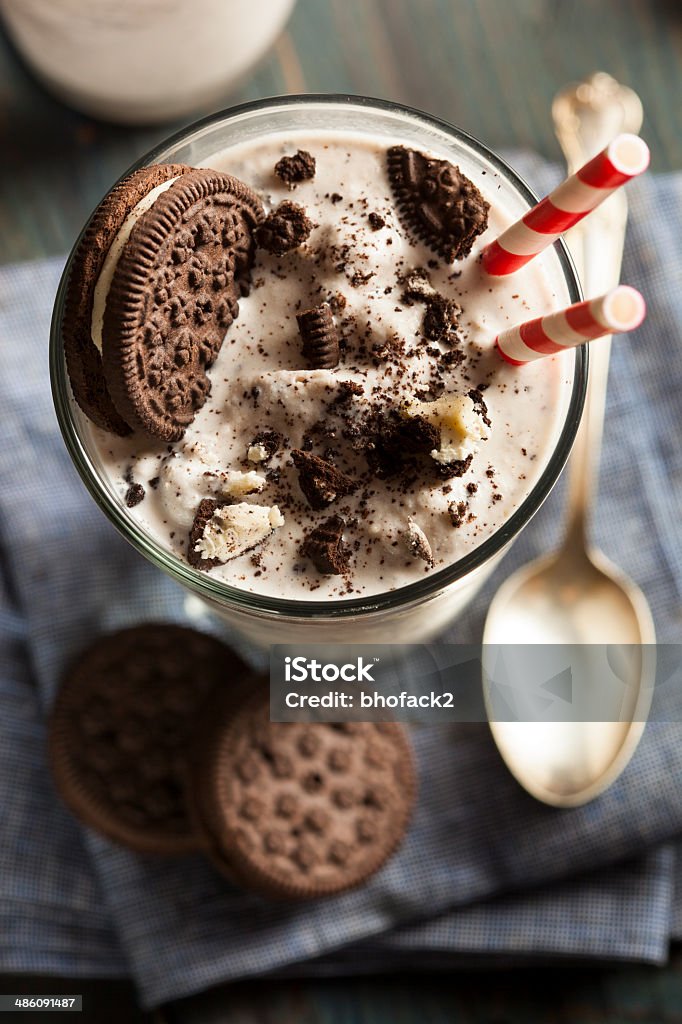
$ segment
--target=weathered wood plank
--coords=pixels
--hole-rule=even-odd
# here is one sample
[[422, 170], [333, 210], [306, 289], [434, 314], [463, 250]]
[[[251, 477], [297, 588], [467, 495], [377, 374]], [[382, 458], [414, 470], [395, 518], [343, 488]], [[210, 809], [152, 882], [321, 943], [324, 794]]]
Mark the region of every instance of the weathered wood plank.
[[[553, 94], [563, 83], [603, 67], [640, 91], [647, 113], [645, 132], [652, 146], [654, 169], [682, 168], [682, 19], [673, 0], [513, 0], [300, 0], [287, 33], [250, 78], [225, 98], [225, 104], [292, 90], [358, 92], [392, 98], [428, 110], [461, 125], [494, 147], [527, 145], [557, 160], [560, 156], [552, 131], [548, 110]], [[4, 38], [0, 41], [0, 261], [5, 262], [63, 251], [70, 246], [86, 216], [110, 184], [139, 155], [176, 126], [127, 129], [94, 123], [64, 108], [31, 79]]]

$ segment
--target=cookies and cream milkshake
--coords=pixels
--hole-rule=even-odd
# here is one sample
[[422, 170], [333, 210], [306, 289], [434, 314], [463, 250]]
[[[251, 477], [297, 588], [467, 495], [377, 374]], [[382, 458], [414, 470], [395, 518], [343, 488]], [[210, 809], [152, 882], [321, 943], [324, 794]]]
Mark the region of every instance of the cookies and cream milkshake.
[[[317, 135], [263, 140], [212, 157], [211, 166], [249, 184], [270, 213], [284, 203], [283, 230], [293, 233], [302, 221], [305, 238], [288, 252], [272, 252], [272, 233], [261, 228], [249, 290], [210, 370], [210, 394], [180, 439], [170, 446], [138, 433], [121, 438], [102, 430], [95, 436], [107, 470], [145, 528], [162, 544], [215, 577], [256, 592], [293, 598], [326, 597], [335, 599], [395, 589], [455, 561], [501, 525], [529, 491], [545, 465], [563, 421], [572, 368], [559, 357], [516, 369], [501, 361], [492, 344], [500, 329], [560, 306], [538, 260], [510, 279], [494, 280], [483, 273], [477, 256], [483, 244], [513, 220], [489, 194], [488, 227], [461, 261], [447, 263], [404, 224], [389, 177], [387, 149], [359, 136]], [[114, 239], [95, 294], [91, 333], [101, 346], [101, 325], [113, 266], [136, 221], [178, 177], [174, 175], [145, 196]], [[296, 316], [322, 305], [338, 353], [329, 367], [312, 368]], [[289, 175], [279, 161], [298, 152], [309, 167]]]
[[[575, 352], [564, 352], [518, 368], [503, 361], [493, 345], [499, 331], [567, 304], [567, 276], [555, 254], [549, 251], [509, 278], [490, 278], [481, 268], [480, 251], [520, 215], [505, 174], [483, 160], [453, 160], [446, 147], [415, 145], [414, 138], [341, 127], [337, 126], [246, 132], [238, 142], [211, 149], [207, 141], [168, 151], [186, 162], [150, 164], [119, 184], [101, 203], [72, 258], [61, 324], [74, 420], [102, 489], [152, 548], [173, 555], [185, 582], [207, 580], [207, 599], [261, 643], [297, 637], [285, 627], [289, 618], [321, 617], [345, 605], [375, 615], [387, 602], [455, 565], [502, 529], [542, 479], [558, 447], [566, 451], [566, 422], [575, 406]], [[388, 621], [405, 622], [404, 640], [421, 639], [453, 615], [495, 564], [491, 558], [456, 584], [457, 600], [427, 601], [420, 619], [411, 605], [384, 613], [379, 632], [350, 630], [345, 641], [385, 638]], [[281, 635], [275, 636], [264, 621], [276, 602]], [[248, 607], [255, 608], [258, 636], [251, 631]], [[236, 592], [244, 593], [247, 611], [233, 605]], [[335, 625], [328, 637], [344, 639]]]

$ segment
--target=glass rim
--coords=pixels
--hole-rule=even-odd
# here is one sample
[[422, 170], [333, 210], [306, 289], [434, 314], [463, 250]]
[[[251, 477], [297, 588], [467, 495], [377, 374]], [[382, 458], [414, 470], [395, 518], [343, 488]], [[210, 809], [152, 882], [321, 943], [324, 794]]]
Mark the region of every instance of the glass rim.
[[[236, 611], [296, 619], [335, 619], [399, 609], [434, 596], [495, 557], [524, 528], [547, 498], [567, 460], [577, 432], [585, 400], [588, 372], [587, 344], [576, 348], [572, 390], [561, 432], [548, 463], [526, 498], [503, 524], [483, 542], [450, 565], [418, 581], [394, 589], [356, 598], [312, 601], [261, 595], [239, 588], [194, 569], [180, 557], [160, 546], [140, 524], [124, 513], [122, 502], [114, 501], [103, 485], [86, 449], [74, 417], [61, 333], [66, 286], [73, 258], [87, 226], [89, 217], [68, 256], [58, 287], [51, 321], [49, 355], [51, 388], [57, 419], [67, 451], [91, 496], [113, 525], [143, 556], [187, 588], [212, 603], [233, 606]], [[121, 175], [120, 181], [135, 170], [154, 163], [165, 152], [187, 141], [191, 137], [222, 122], [269, 109], [310, 105], [362, 107], [388, 113], [396, 113], [444, 133], [468, 146], [495, 168], [531, 207], [539, 198], [511, 166], [467, 132], [435, 116], [399, 103], [365, 96], [311, 93], [269, 97], [232, 106], [192, 122], [146, 152]], [[572, 304], [582, 299], [578, 276], [566, 244], [560, 238], [552, 246], [561, 266]]]

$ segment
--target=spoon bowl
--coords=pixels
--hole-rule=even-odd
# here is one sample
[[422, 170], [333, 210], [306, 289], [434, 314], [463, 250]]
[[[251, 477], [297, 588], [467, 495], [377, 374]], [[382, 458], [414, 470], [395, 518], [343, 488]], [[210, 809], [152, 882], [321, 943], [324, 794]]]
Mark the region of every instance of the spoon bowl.
[[[641, 738], [652, 699], [656, 664], [654, 627], [646, 600], [637, 586], [598, 550], [562, 548], [559, 552], [522, 567], [503, 584], [490, 607], [484, 633], [484, 679], [492, 675], [491, 659], [498, 645], [552, 644], [565, 649], [572, 668], [575, 703], [580, 704], [579, 687], [602, 686], [598, 701], [604, 718], [608, 705], [612, 706], [611, 720], [585, 721], [578, 717], [570, 721], [496, 721], [490, 713], [490, 729], [508, 769], [530, 794], [548, 804], [561, 807], [581, 806], [605, 790], [621, 774]], [[626, 685], [606, 690], [604, 668], [599, 662], [607, 655], [612, 673]]]

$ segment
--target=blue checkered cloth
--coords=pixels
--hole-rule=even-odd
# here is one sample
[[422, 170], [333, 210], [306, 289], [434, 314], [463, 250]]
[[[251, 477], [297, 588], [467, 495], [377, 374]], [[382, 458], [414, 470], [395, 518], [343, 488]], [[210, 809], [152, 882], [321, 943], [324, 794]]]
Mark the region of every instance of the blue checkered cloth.
[[[682, 837], [682, 726], [661, 721], [649, 726], [631, 766], [608, 792], [583, 809], [558, 811], [532, 801], [507, 774], [484, 725], [421, 726], [413, 731], [422, 782], [419, 807], [407, 840], [396, 857], [363, 890], [303, 907], [274, 904], [236, 890], [197, 855], [172, 862], [136, 856], [76, 824], [55, 796], [45, 762], [45, 721], [65, 661], [102, 631], [149, 619], [196, 621], [195, 605], [177, 586], [144, 561], [117, 535], [86, 494], [62, 446], [51, 405], [47, 368], [47, 340], [51, 306], [63, 259], [0, 270], [0, 835], [0, 970], [48, 972], [73, 976], [132, 976], [148, 1007], [222, 981], [269, 973], [323, 974], [455, 965], [478, 957], [501, 962], [565, 958], [662, 963], [671, 937], [682, 934], [682, 879], [676, 837]], [[623, 279], [639, 287], [649, 300], [649, 318], [636, 335], [615, 344], [595, 541], [643, 587], [651, 604], [660, 641], [678, 642], [682, 631], [682, 549], [678, 516], [682, 501], [682, 458], [679, 435], [682, 370], [677, 332], [682, 324], [682, 175], [667, 175], [631, 185], [631, 223]], [[562, 509], [560, 487], [522, 536], [487, 589], [446, 636], [450, 640], [469, 643], [479, 638], [488, 600], [506, 573], [556, 543]], [[523, 168], [542, 192], [556, 180], [557, 170], [527, 157]], [[198, 625], [218, 632], [222, 627], [204, 619]]]

